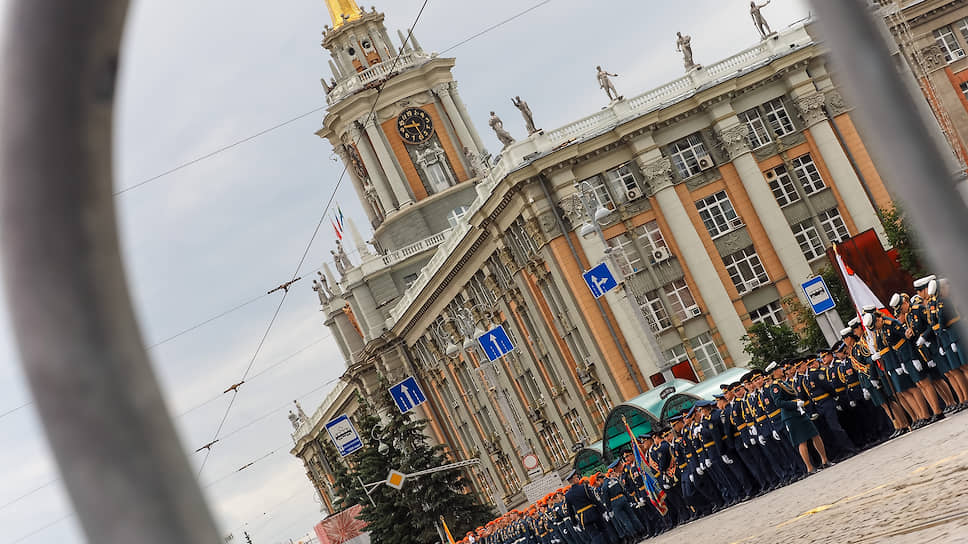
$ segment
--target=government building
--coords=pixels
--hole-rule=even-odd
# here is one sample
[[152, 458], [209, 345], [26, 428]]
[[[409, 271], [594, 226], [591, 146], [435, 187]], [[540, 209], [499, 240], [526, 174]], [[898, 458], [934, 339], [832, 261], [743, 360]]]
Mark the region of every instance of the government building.
[[[317, 134], [336, 150], [369, 220], [370, 241], [350, 227], [353, 260], [340, 248], [316, 287], [328, 326], [347, 364], [341, 381], [319, 408], [295, 421], [293, 454], [301, 458], [328, 511], [334, 512], [333, 460], [323, 454], [327, 422], [342, 414], [353, 416], [359, 399], [387, 395], [387, 386], [414, 375], [430, 399], [417, 409], [433, 441], [445, 445], [452, 460], [479, 458], [482, 464], [468, 469], [478, 494], [498, 507], [523, 504], [522, 486], [535, 474], [569, 469], [577, 451], [602, 439], [603, 424], [621, 403], [679, 380], [702, 381], [749, 362], [740, 338], [753, 323], [786, 321], [791, 299], [807, 303], [800, 285], [827, 264], [826, 249], [838, 241], [869, 230], [887, 244], [876, 210], [892, 202], [859, 134], [810, 23], [794, 25], [718, 62], [688, 66], [684, 75], [657, 88], [612, 100], [608, 106], [561, 127], [535, 132], [488, 154], [451, 73], [456, 60], [429, 53], [413, 38], [401, 51], [402, 35], [390, 36], [380, 12], [362, 10], [351, 0], [327, 0], [332, 18], [321, 43], [331, 56], [332, 77], [324, 81], [328, 111]], [[590, 271], [604, 261], [617, 283]], [[501, 325], [514, 349], [500, 337], [485, 333]], [[539, 467], [524, 466], [533, 453]]]

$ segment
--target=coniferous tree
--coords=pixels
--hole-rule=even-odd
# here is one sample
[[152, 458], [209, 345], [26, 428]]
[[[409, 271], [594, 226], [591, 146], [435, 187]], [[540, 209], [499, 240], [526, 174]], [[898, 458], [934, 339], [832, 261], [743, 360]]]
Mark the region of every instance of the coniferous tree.
[[476, 499], [462, 469], [453, 469], [407, 479], [400, 491], [383, 484], [372, 490], [368, 499], [359, 481], [368, 484], [386, 479], [391, 469], [409, 474], [451, 463], [443, 454], [444, 446], [431, 446], [423, 431], [427, 421], [416, 420], [409, 414], [400, 414], [388, 393], [375, 400], [374, 406], [359, 398], [361, 407], [356, 416], [359, 434], [363, 437], [364, 447], [344, 460], [335, 459], [335, 448], [329, 452], [334, 465], [337, 491], [342, 498], [339, 506], [343, 508], [358, 504], [362, 505], [361, 519], [367, 522], [373, 544], [423, 544], [440, 541], [434, 522], [442, 515], [454, 535], [462, 535], [494, 518], [491, 509]]

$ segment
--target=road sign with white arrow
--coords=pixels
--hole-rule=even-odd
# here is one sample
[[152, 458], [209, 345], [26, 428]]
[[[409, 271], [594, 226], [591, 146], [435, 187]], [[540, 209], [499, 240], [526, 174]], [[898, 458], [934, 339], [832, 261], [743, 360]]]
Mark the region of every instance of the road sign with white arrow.
[[388, 389], [390, 394], [401, 413], [406, 413], [427, 401], [426, 396], [419, 386], [415, 378], [411, 376]]
[[510, 339], [502, 325], [499, 325], [477, 338], [480, 345], [490, 361], [494, 361], [505, 355], [514, 349]]
[[617, 281], [605, 262], [604, 262], [583, 273], [583, 277], [591, 292], [595, 298], [601, 298], [603, 295], [617, 286]]

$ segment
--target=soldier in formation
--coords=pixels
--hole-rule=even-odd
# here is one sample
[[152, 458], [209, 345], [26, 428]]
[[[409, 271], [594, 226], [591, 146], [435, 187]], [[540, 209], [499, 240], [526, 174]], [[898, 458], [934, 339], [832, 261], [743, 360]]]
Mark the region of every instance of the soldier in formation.
[[[713, 400], [698, 400], [686, 411], [667, 419], [668, 426], [636, 438], [641, 460], [638, 464], [631, 451], [624, 452], [604, 471], [585, 478], [572, 470], [568, 487], [553, 492], [524, 511], [514, 511], [469, 534], [462, 542], [497, 544], [626, 544], [657, 535], [674, 527], [796, 481], [876, 445], [939, 420], [968, 406], [968, 371], [957, 325], [961, 318], [948, 298], [947, 281], [930, 276], [915, 281], [912, 294], [897, 293], [890, 301], [890, 309], [869, 306], [840, 333], [841, 343], [813, 354], [771, 363], [764, 371], [752, 370], [735, 383], [724, 384]], [[647, 481], [655, 482], [660, 491], [651, 493]]]

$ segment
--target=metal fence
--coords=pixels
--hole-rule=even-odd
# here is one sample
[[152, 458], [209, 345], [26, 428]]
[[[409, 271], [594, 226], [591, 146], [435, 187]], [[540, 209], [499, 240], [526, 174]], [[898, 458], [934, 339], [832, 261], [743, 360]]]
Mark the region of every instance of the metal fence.
[[[111, 152], [114, 84], [127, 1], [17, 0], [12, 2], [4, 47], [0, 133], [0, 214], [5, 281], [22, 362], [68, 492], [89, 541], [101, 544], [218, 543], [219, 536], [166, 409], [146, 353], [127, 292], [120, 255], [112, 195]], [[958, 187], [964, 185], [961, 172], [952, 173], [946, 152], [939, 148], [906, 85], [896, 74], [894, 62], [867, 0], [812, 0], [863, 133], [892, 137], [866, 139], [885, 180], [910, 213], [923, 238], [929, 258], [951, 282], [953, 295], [963, 304], [968, 287], [967, 209]]]

